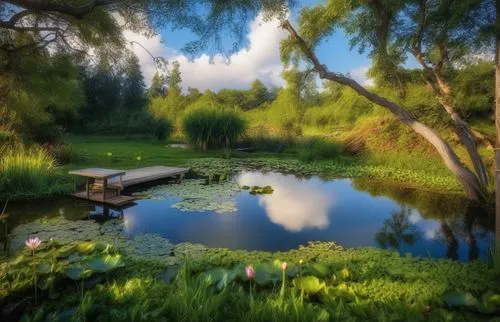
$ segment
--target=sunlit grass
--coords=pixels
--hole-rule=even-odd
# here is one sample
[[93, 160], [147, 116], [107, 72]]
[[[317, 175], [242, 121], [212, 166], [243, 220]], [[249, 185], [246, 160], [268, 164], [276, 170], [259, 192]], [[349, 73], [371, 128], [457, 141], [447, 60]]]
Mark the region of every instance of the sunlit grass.
[[0, 193], [4, 199], [23, 196], [30, 197], [38, 195], [49, 194], [54, 193], [63, 189], [58, 183], [57, 168], [57, 164], [54, 158], [44, 149], [36, 146], [28, 147], [19, 145], [12, 147], [5, 147], [0, 158]]

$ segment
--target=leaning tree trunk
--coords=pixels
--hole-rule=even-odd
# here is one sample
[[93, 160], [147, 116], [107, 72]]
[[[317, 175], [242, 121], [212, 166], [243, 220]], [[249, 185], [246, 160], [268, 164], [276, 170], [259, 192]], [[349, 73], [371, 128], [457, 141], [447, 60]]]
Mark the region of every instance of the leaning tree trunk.
[[495, 174], [496, 214], [496, 244], [497, 248], [500, 248], [500, 0], [496, 0], [496, 51], [495, 56], [496, 68], [495, 107], [496, 138], [495, 151], [495, 157], [496, 163], [495, 170]]
[[313, 51], [308, 47], [306, 43], [297, 33], [289, 21], [285, 21], [281, 26], [289, 32], [291, 37], [302, 52], [312, 63], [316, 71], [322, 79], [327, 79], [351, 88], [359, 94], [374, 103], [387, 109], [401, 121], [423, 137], [437, 150], [446, 166], [455, 176], [461, 183], [467, 196], [471, 199], [478, 201], [482, 199], [482, 191], [480, 183], [474, 173], [463, 165], [456, 154], [450, 146], [435, 130], [420, 122], [412, 115], [397, 104], [382, 97], [368, 90], [355, 81], [347, 77], [334, 73], [328, 71], [325, 65], [322, 65]]
[[488, 173], [485, 165], [477, 149], [477, 142], [475, 136], [466, 121], [464, 121], [456, 111], [451, 93], [451, 86], [444, 78], [439, 69], [431, 68], [424, 60], [423, 55], [419, 47], [414, 47], [412, 50], [412, 54], [420, 64], [427, 75], [425, 78], [427, 83], [431, 88], [437, 97], [439, 102], [443, 107], [451, 119], [455, 129], [455, 132], [462, 144], [466, 149], [475, 171], [480, 184], [482, 185], [483, 189], [486, 189], [488, 182]]
[[440, 96], [439, 101], [450, 117], [455, 128], [455, 131], [464, 147], [465, 147], [474, 168], [479, 181], [485, 190], [488, 183], [488, 173], [485, 165], [477, 149], [477, 142], [475, 137], [466, 121], [463, 120], [457, 112], [452, 102], [451, 91], [450, 85], [444, 80], [441, 74], [434, 70], [435, 77], [437, 81], [439, 89], [436, 94]]

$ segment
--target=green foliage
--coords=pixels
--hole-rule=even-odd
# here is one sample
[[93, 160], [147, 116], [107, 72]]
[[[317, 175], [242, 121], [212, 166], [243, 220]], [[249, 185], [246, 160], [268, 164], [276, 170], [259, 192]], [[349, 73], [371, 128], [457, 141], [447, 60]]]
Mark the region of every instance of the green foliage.
[[229, 148], [233, 146], [238, 138], [243, 134], [246, 128], [246, 122], [234, 111], [226, 109], [200, 108], [191, 111], [184, 116], [183, 123], [183, 128], [189, 142], [194, 146], [203, 150], [225, 147]]
[[53, 148], [51, 152], [58, 164], [61, 165], [80, 162], [83, 158], [83, 156], [79, 152], [74, 150], [71, 144], [60, 144], [53, 147]]
[[109, 273], [125, 265], [121, 258], [121, 255], [113, 251], [112, 247], [89, 242], [80, 242], [76, 241], [69, 244], [63, 245], [58, 244], [56, 240], [51, 240], [43, 243], [41, 247], [37, 249], [33, 257], [30, 250], [25, 250], [16, 257], [0, 264], [0, 285], [6, 286], [0, 289], [0, 295], [4, 298], [11, 300], [21, 295], [31, 287], [33, 286], [32, 271], [33, 264], [38, 278], [37, 284], [40, 290], [48, 292], [52, 295], [57, 292], [56, 287], [65, 284], [61, 283], [66, 279], [75, 280], [85, 279], [99, 273]]
[[388, 167], [381, 165], [357, 164], [347, 160], [341, 159], [308, 163], [292, 159], [261, 158], [255, 159], [236, 159], [234, 158], [229, 160], [204, 158], [203, 159], [191, 160], [188, 164], [191, 169], [196, 173], [200, 175], [211, 176], [219, 175], [225, 173], [246, 170], [273, 171], [285, 173], [292, 173], [298, 176], [302, 176], [306, 177], [314, 175], [318, 175], [327, 178], [334, 178], [338, 177], [347, 178], [383, 179], [413, 186], [426, 187], [443, 191], [450, 191], [457, 192], [461, 191], [459, 183], [454, 178], [449, 175], [439, 175], [420, 170], [403, 169]]
[[68, 191], [68, 186], [63, 184], [64, 180], [57, 176], [56, 167], [56, 161], [48, 151], [42, 148], [35, 146], [30, 148], [19, 145], [14, 147], [7, 147], [0, 157], [0, 195], [7, 199], [11, 198], [30, 197], [60, 193]]
[[166, 140], [170, 137], [172, 133], [174, 128], [171, 122], [167, 119], [160, 119], [155, 122], [156, 124], [155, 135], [158, 141], [164, 141]]
[[487, 61], [480, 61], [473, 64], [467, 64], [461, 69], [457, 71], [453, 78], [452, 83], [458, 108], [463, 114], [469, 117], [485, 117], [491, 114], [494, 103], [494, 65]]
[[330, 159], [334, 159], [338, 157], [341, 153], [342, 149], [340, 145], [326, 140], [321, 138], [311, 138], [309, 139], [305, 139], [300, 142], [298, 148], [299, 149], [298, 153], [297, 158], [302, 161], [309, 162]]

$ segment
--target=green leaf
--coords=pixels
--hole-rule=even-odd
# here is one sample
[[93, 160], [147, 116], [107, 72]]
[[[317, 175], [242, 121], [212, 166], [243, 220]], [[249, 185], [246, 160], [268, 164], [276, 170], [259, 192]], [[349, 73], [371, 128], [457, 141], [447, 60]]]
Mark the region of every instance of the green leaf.
[[67, 268], [64, 273], [65, 273], [66, 276], [73, 280], [78, 280], [82, 278], [86, 275], [85, 272], [85, 268], [79, 265], [75, 265]]
[[455, 307], [466, 306], [470, 307], [477, 306], [479, 302], [471, 293], [465, 292], [459, 292], [455, 290], [451, 291], [449, 291], [444, 294], [444, 299], [448, 306], [451, 307]]
[[76, 246], [74, 244], [70, 244], [62, 247], [57, 250], [57, 255], [55, 255], [59, 258], [62, 258], [67, 257], [72, 254]]
[[95, 248], [95, 243], [91, 242], [81, 242], [83, 243], [79, 243], [76, 247], [76, 251], [77, 251], [80, 253], [87, 253], [92, 252]]
[[327, 276], [330, 274], [330, 270], [329, 267], [323, 264], [319, 263], [311, 263], [307, 265], [307, 267], [312, 275], [322, 278]]
[[85, 263], [93, 270], [97, 272], [106, 273], [121, 267], [125, 266], [125, 263], [121, 259], [121, 255], [108, 255], [96, 257], [92, 258]]
[[296, 288], [306, 293], [313, 294], [315, 294], [319, 292], [325, 288], [325, 283], [320, 280], [315, 276], [307, 276], [295, 279], [294, 279], [293, 283]]
[[37, 264], [35, 267], [37, 273], [42, 275], [49, 274], [51, 271], [51, 264], [45, 263], [40, 263], [42, 264]]

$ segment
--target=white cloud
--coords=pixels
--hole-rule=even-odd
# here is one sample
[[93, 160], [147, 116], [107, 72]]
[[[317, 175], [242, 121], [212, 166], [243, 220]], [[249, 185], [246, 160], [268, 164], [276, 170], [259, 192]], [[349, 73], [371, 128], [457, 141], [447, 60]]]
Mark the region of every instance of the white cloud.
[[274, 191], [271, 195], [258, 195], [259, 203], [265, 210], [267, 215], [272, 222], [283, 227], [288, 231], [297, 232], [307, 229], [326, 229], [330, 223], [330, 219], [328, 211], [335, 203], [334, 197], [328, 193], [316, 187], [299, 182], [291, 176], [285, 176], [277, 174], [245, 173], [240, 176], [238, 184], [251, 186], [267, 184], [271, 185]]
[[359, 66], [359, 67], [352, 69], [349, 73], [353, 79], [357, 81], [359, 83], [364, 86], [372, 86], [375, 84], [374, 83], [373, 79], [367, 78], [367, 73], [370, 67], [371, 66]]
[[[230, 64], [226, 64], [225, 60], [222, 55], [215, 55], [213, 63], [207, 55], [202, 55], [192, 61], [182, 54], [171, 49], [163, 44], [159, 35], [148, 39], [141, 35], [128, 31], [123, 33], [128, 41], [137, 41], [155, 56], [162, 56], [170, 61], [177, 60], [180, 64], [183, 81], [182, 85], [185, 90], [190, 86], [203, 90], [207, 89], [218, 90], [222, 88], [248, 88], [254, 79], [259, 79], [269, 86], [271, 85], [282, 86], [283, 82], [281, 76], [282, 66], [279, 55], [279, 41], [287, 35], [279, 26], [278, 20], [264, 22], [260, 15], [251, 23], [248, 35], [248, 47], [230, 56]], [[134, 51], [139, 58], [141, 66], [145, 79], [148, 85], [156, 70], [152, 58], [146, 51], [138, 45], [134, 45]]]

